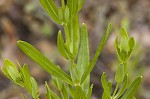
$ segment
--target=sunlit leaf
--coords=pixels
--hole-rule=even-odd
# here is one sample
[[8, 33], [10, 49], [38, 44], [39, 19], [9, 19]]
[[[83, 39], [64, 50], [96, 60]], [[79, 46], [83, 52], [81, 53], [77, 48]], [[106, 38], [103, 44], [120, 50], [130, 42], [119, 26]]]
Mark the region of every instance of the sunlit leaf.
[[64, 16], [66, 22], [68, 23], [70, 20], [70, 13], [69, 15], [70, 11], [69, 13], [69, 8], [67, 7], [65, 7]]
[[[106, 73], [103, 73], [101, 77], [101, 80], [102, 86], [104, 90], [104, 94], [106, 94], [107, 97], [110, 97], [110, 89], [107, 83], [106, 78]], [[104, 95], [104, 96], [105, 96], [106, 95]]]
[[112, 28], [112, 26], [110, 23], [107, 28], [106, 32], [103, 38], [102, 39], [102, 40], [99, 45], [93, 58], [91, 62], [88, 67], [88, 69], [87, 67], [81, 79], [82, 80], [81, 83], [83, 83], [86, 78], [90, 73], [94, 67], [94, 65], [95, 65], [100, 54], [109, 36]]
[[54, 2], [54, 0], [40, 0], [41, 3], [43, 7], [50, 16], [56, 23], [61, 24], [61, 23], [58, 16], [58, 9]]
[[67, 0], [67, 5], [69, 9], [70, 13], [71, 20], [77, 13], [78, 11], [78, 0]]
[[39, 90], [38, 85], [36, 81], [33, 77], [30, 77], [31, 84], [32, 88], [32, 95], [34, 99], [39, 99]]
[[64, 83], [62, 87], [61, 94], [63, 99], [69, 99], [69, 95], [65, 84]]
[[21, 68], [22, 77], [24, 82], [24, 84], [27, 90], [32, 94], [32, 87], [30, 77], [31, 77], [30, 74], [27, 64], [24, 64], [23, 68]]
[[139, 77], [137, 77], [131, 84], [126, 92], [121, 99], [129, 99], [133, 97], [139, 86], [141, 82], [142, 78], [141, 76]]
[[73, 99], [86, 99], [85, 95], [81, 87], [82, 86], [76, 86], [75, 89], [74, 95]]
[[119, 64], [119, 66], [118, 66], [116, 71], [115, 78], [116, 82], [121, 83], [123, 81], [125, 73], [124, 72], [124, 64]]
[[69, 75], [67, 74], [58, 67], [55, 65], [49, 60], [44, 56], [35, 48], [30, 44], [26, 42], [22, 41], [18, 41], [17, 43], [20, 49], [29, 57], [37, 63], [44, 69], [51, 74], [57, 77], [62, 80], [63, 80], [69, 84], [73, 85], [71, 84], [73, 84]]
[[126, 74], [124, 78], [123, 85], [122, 84], [121, 88], [117, 93], [115, 97], [115, 99], [118, 99], [125, 91], [128, 85], [128, 74]]
[[80, 11], [84, 4], [84, 1], [86, 0], [79, 0], [78, 3], [78, 11]]
[[[90, 62], [89, 47], [88, 35], [87, 28], [85, 24], [82, 24], [80, 32], [80, 38], [81, 36], [80, 45], [78, 57], [77, 64], [77, 69], [79, 72], [79, 77], [81, 80], [81, 78], [83, 74], [86, 69], [87, 68], [88, 68]], [[84, 82], [82, 85], [83, 89], [83, 90], [88, 91], [89, 88], [90, 76], [89, 74], [88, 77]]]
[[93, 84], [92, 84], [89, 89], [87, 94], [86, 99], [90, 99], [91, 97], [93, 86]]
[[58, 95], [57, 95], [52, 91], [50, 89], [46, 81], [45, 83], [45, 87], [47, 91], [46, 90], [46, 95], [48, 99], [60, 99]]
[[135, 45], [135, 42], [133, 37], [132, 36], [129, 40], [129, 46], [130, 50], [134, 50], [133, 49]]
[[79, 41], [80, 41], [79, 36], [80, 38], [79, 31], [79, 22], [77, 14], [72, 21], [68, 23], [68, 30], [70, 34], [71, 43], [72, 45], [71, 44], [72, 48], [71, 47], [72, 51], [74, 57], [75, 59], [78, 53]]
[[62, 35], [61, 31], [59, 31], [57, 41], [57, 46], [59, 51], [61, 55], [67, 59], [71, 59], [72, 58], [72, 54], [68, 51], [66, 50], [64, 41]]

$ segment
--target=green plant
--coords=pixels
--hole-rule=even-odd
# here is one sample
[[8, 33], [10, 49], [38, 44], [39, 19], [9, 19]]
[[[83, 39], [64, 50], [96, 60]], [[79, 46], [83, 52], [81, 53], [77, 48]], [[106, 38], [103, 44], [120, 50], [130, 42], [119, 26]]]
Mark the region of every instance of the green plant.
[[[74, 99], [90, 99], [92, 92], [93, 85], [90, 85], [90, 73], [96, 63], [97, 59], [101, 52], [108, 38], [111, 31], [112, 26], [110, 23], [108, 26], [105, 34], [102, 40], [98, 46], [97, 50], [92, 60], [90, 61], [89, 45], [87, 28], [85, 24], [80, 25], [78, 17], [78, 14], [82, 7], [85, 0], [67, 0], [67, 3], [65, 4], [64, 0], [60, 0], [62, 5], [59, 9], [56, 5], [53, 0], [40, 0], [41, 4], [50, 16], [54, 22], [64, 27], [65, 39], [63, 38], [61, 29], [58, 33], [57, 46], [60, 54], [70, 62], [70, 73], [68, 74], [65, 72], [58, 66], [54, 64], [44, 56], [34, 47], [30, 44], [26, 42], [22, 41], [17, 42], [18, 47], [29, 57], [41, 66], [45, 70], [52, 75], [53, 85], [59, 90], [60, 94], [56, 94], [51, 90], [46, 81], [45, 86], [47, 90], [46, 95], [48, 99], [60, 99], [60, 97], [63, 99], [68, 99], [71, 97]], [[112, 89], [112, 85], [111, 81], [106, 82], [106, 75], [104, 72], [102, 75], [101, 80], [104, 91], [102, 99], [119, 99], [121, 96], [121, 99], [134, 99], [134, 94], [139, 85], [141, 81], [141, 77], [137, 77], [132, 83], [133, 84], [128, 84], [128, 75], [126, 69], [126, 65], [134, 46], [134, 38], [129, 38], [124, 28], [121, 28], [121, 39], [119, 44], [117, 37], [115, 45], [117, 53], [120, 63], [116, 71], [115, 79], [117, 83], [115, 90], [111, 93]], [[24, 64], [22, 68], [19, 64], [20, 71], [12, 61], [5, 59], [4, 61], [4, 65], [2, 68], [3, 73], [11, 80], [15, 83], [27, 89], [34, 99], [39, 99], [39, 94], [38, 85], [34, 78], [30, 75], [27, 64]]]

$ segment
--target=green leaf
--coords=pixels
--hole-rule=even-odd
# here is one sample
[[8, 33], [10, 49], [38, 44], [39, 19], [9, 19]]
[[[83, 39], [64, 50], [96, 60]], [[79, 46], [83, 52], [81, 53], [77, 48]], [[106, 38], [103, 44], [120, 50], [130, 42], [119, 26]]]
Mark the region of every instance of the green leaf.
[[71, 44], [72, 48], [69, 49], [72, 49], [72, 51], [74, 59], [75, 59], [77, 54], [78, 54], [78, 50], [80, 38], [79, 37], [79, 23], [78, 16], [76, 15], [73, 20], [71, 20], [68, 24], [68, 30], [70, 34], [71, 42], [72, 46]]
[[58, 32], [57, 45], [58, 49], [61, 55], [67, 59], [71, 59], [73, 57], [71, 53], [67, 50], [66, 50], [64, 41], [62, 35], [61, 31]]
[[74, 96], [74, 87], [70, 85], [68, 85], [68, 91], [73, 98]]
[[141, 77], [137, 77], [131, 84], [126, 92], [122, 97], [121, 99], [129, 99], [133, 97], [139, 86], [141, 82], [142, 77], [140, 76]]
[[64, 18], [63, 15], [63, 9], [61, 7], [58, 11], [59, 21], [60, 19], [63, 23]]
[[69, 9], [66, 5], [64, 13], [65, 22], [66, 20], [67, 24], [70, 20], [70, 17], [69, 12], [70, 14]]
[[124, 51], [127, 53], [128, 53], [129, 49], [128, 44], [128, 40], [125, 36], [121, 36], [120, 47], [121, 54], [123, 50]]
[[115, 78], [116, 82], [121, 83], [123, 81], [125, 73], [124, 72], [124, 64], [119, 64], [119, 66], [118, 66], [116, 71]]
[[54, 85], [59, 91], [62, 90], [63, 84], [63, 82], [61, 80], [54, 76], [52, 76], [52, 81]]
[[124, 78], [123, 84], [121, 88], [118, 92], [114, 98], [117, 99], [121, 97], [119, 96], [123, 96], [122, 95], [125, 91], [128, 85], [128, 74], [126, 74]]
[[80, 80], [78, 76], [79, 72], [77, 68], [76, 64], [73, 63], [70, 67], [70, 73], [72, 80], [74, 83], [78, 83], [79, 79]]
[[102, 95], [102, 99], [109, 99], [109, 96], [106, 95], [108, 94], [104, 91]]
[[61, 92], [62, 98], [63, 99], [69, 99], [69, 95], [65, 84], [63, 84]]
[[43, 7], [46, 11], [56, 23], [61, 24], [60, 20], [59, 19], [58, 13], [58, 9], [56, 5], [53, 0], [40, 0], [40, 4], [41, 3]]
[[17, 43], [20, 49], [29, 57], [37, 63], [44, 69], [51, 74], [62, 80], [67, 83], [73, 85], [73, 84], [69, 75], [67, 74], [55, 65], [44, 56], [35, 48], [30, 44], [26, 42], [22, 41], [18, 41]]
[[126, 28], [122, 28], [121, 31], [121, 36], [125, 36], [128, 40], [128, 35], [126, 30], [124, 29]]
[[[77, 69], [79, 72], [78, 76], [81, 80], [81, 78], [83, 74], [86, 69], [87, 68], [88, 68], [90, 61], [89, 46], [88, 34], [86, 25], [84, 24], [82, 24], [80, 31], [80, 38], [81, 36], [80, 45], [78, 57], [77, 64]], [[90, 80], [90, 76], [89, 74], [87, 78], [82, 85], [82, 89], [86, 92], [88, 91], [90, 84], [89, 85]]]
[[81, 79], [82, 80], [81, 83], [85, 82], [84, 81], [90, 73], [94, 67], [94, 65], [95, 65], [98, 58], [107, 40], [110, 34], [112, 27], [112, 26], [110, 23], [107, 28], [106, 32], [103, 38], [102, 39], [101, 43], [100, 43], [94, 56], [91, 62], [88, 67], [88, 69], [87, 67]]
[[125, 29], [123, 27], [121, 30], [121, 36], [120, 47], [120, 51], [123, 62], [124, 61], [125, 63], [128, 58], [129, 47], [128, 40], [128, 35]]
[[46, 95], [48, 99], [60, 99], [59, 96], [58, 96], [52, 91], [50, 89], [47, 83], [48, 82], [45, 82], [45, 86], [46, 90], [47, 90]]
[[90, 99], [92, 93], [93, 85], [94, 84], [92, 84], [89, 89], [87, 94], [86, 99]]
[[[106, 73], [104, 71], [101, 77], [101, 80], [102, 86], [104, 90], [104, 94], [106, 94], [107, 97], [110, 97], [110, 89], [108, 83], [107, 85], [106, 77]], [[106, 95], [104, 95], [104, 96], [105, 96]], [[103, 99], [103, 98], [102, 97], [102, 99]]]
[[67, 5], [69, 9], [70, 13], [70, 16], [72, 20], [74, 17], [78, 12], [78, 0], [67, 0]]
[[10, 66], [8, 66], [7, 69], [9, 75], [13, 80], [15, 83], [23, 87], [24, 85], [22, 81], [21, 75], [19, 74], [18, 70], [14, 69], [14, 67]]
[[118, 57], [120, 62], [122, 63], [123, 59], [121, 54], [118, 41], [118, 37], [116, 37], [115, 44], [115, 46], [117, 54]]
[[81, 87], [82, 86], [75, 86], [75, 90], [73, 99], [86, 99], [85, 95]]
[[9, 66], [13, 67], [17, 72], [18, 70], [16, 66], [11, 60], [7, 59], [4, 60], [4, 64], [7, 68]]
[[110, 93], [112, 89], [112, 82], [111, 81], [107, 81], [109, 82], [107, 83], [109, 87]]
[[135, 42], [133, 37], [132, 36], [129, 40], [129, 45], [130, 51], [132, 51], [135, 45]]
[[11, 80], [13, 80], [10, 76], [8, 72], [6, 67], [2, 66], [1, 69], [5, 76], [7, 77]]
[[33, 77], [30, 77], [31, 84], [32, 88], [32, 97], [35, 99], [39, 99], [39, 92], [38, 85], [36, 81]]
[[133, 99], [137, 99], [134, 97], [130, 98]]
[[78, 11], [80, 11], [84, 4], [85, 0], [79, 0], [78, 3]]
[[23, 79], [25, 88], [28, 90], [31, 95], [32, 93], [32, 87], [30, 77], [31, 77], [30, 74], [27, 64], [24, 64], [23, 68], [21, 68], [22, 77]]

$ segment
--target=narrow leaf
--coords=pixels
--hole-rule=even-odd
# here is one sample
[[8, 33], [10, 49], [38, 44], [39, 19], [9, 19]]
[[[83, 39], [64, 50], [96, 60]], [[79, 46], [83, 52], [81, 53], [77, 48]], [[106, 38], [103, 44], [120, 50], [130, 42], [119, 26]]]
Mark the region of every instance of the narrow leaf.
[[7, 59], [4, 60], [4, 64], [7, 68], [9, 66], [13, 67], [17, 72], [18, 70], [16, 66], [11, 60]]
[[118, 57], [120, 62], [122, 63], [123, 60], [121, 59], [123, 59], [121, 54], [119, 45], [118, 41], [118, 37], [116, 37], [115, 44], [115, 46], [117, 54]]
[[63, 99], [69, 99], [69, 95], [65, 84], [64, 83], [61, 91], [61, 94]]
[[74, 87], [70, 85], [68, 85], [68, 91], [73, 98], [74, 95]]
[[[77, 68], [79, 72], [78, 78], [79, 76], [80, 80], [83, 74], [86, 69], [87, 68], [88, 68], [90, 62], [89, 47], [88, 35], [87, 28], [85, 24], [82, 24], [80, 32], [82, 32], [80, 34], [81, 40], [80, 41], [80, 45], [78, 57], [77, 64]], [[89, 85], [90, 80], [90, 76], [89, 74], [87, 78], [82, 85], [82, 89], [85, 89], [83, 90], [88, 91], [90, 84]]]
[[7, 77], [11, 80], [13, 80], [10, 76], [8, 72], [6, 67], [2, 66], [1, 69], [5, 76]]
[[69, 9], [68, 7], [65, 7], [64, 16], [66, 22], [68, 23], [70, 21], [69, 16], [70, 18], [69, 12], [70, 14]]
[[126, 92], [121, 99], [129, 99], [133, 97], [139, 86], [141, 82], [142, 77], [140, 76], [141, 77], [137, 77], [131, 84]]
[[64, 17], [63, 16], [63, 9], [61, 7], [58, 11], [59, 20], [63, 21]]
[[80, 11], [84, 4], [84, 1], [86, 0], [79, 0], [78, 3], [78, 11]]
[[72, 99], [86, 99], [85, 95], [81, 87], [82, 86], [76, 86], [75, 89], [74, 98]]
[[120, 47], [121, 52], [124, 51], [127, 53], [129, 50], [128, 44], [128, 40], [127, 37], [123, 36], [121, 36]]
[[110, 89], [107, 83], [106, 78], [106, 73], [103, 72], [102, 77], [101, 75], [101, 80], [102, 86], [104, 90], [104, 92], [109, 98], [110, 94]]
[[61, 80], [54, 76], [52, 76], [52, 81], [54, 85], [59, 91], [62, 90], [63, 84], [63, 82]]
[[61, 24], [61, 23], [58, 16], [58, 9], [53, 0], [40, 0], [40, 4], [41, 3], [43, 7], [46, 11], [56, 23]]
[[115, 78], [116, 82], [121, 83], [123, 81], [125, 73], [124, 72], [124, 65], [123, 64], [119, 64], [119, 66], [118, 66], [116, 71]]
[[130, 51], [133, 50], [134, 46], [135, 46], [135, 42], [133, 37], [131, 37], [129, 41], [129, 45]]
[[59, 96], [58, 96], [52, 91], [50, 89], [47, 83], [48, 82], [45, 82], [45, 86], [46, 90], [47, 90], [46, 95], [48, 99], [60, 99]]
[[77, 68], [76, 64], [72, 64], [70, 67], [70, 74], [73, 82], [76, 83], [80, 80], [78, 76], [79, 74], [79, 72]]
[[32, 88], [32, 97], [35, 99], [39, 99], [39, 90], [38, 85], [36, 81], [33, 77], [30, 77], [31, 84]]
[[112, 82], [111, 81], [107, 81], [109, 82], [107, 83], [109, 87], [110, 93], [112, 89]]
[[128, 85], [128, 74], [126, 74], [124, 78], [124, 80], [123, 84], [121, 88], [116, 95], [115, 98], [116, 99], [120, 98], [120, 97], [125, 91]]
[[27, 64], [24, 64], [23, 68], [21, 68], [22, 77], [24, 82], [24, 84], [26, 88], [29, 92], [31, 95], [32, 93], [32, 87], [30, 77], [31, 77], [30, 74]]
[[92, 84], [89, 89], [87, 94], [86, 99], [90, 99], [92, 93], [93, 85], [94, 84]]
[[126, 30], [124, 29], [126, 28], [122, 28], [121, 31], [121, 36], [126, 36], [124, 37], [128, 38], [128, 35]]
[[58, 32], [57, 45], [58, 49], [61, 55], [67, 59], [69, 59], [71, 55], [68, 55], [71, 53], [67, 53], [66, 48], [65, 50], [65, 45], [62, 35], [61, 31]]
[[72, 21], [68, 23], [68, 29], [70, 34], [71, 42], [72, 46], [71, 44], [72, 48], [71, 47], [72, 51], [72, 52], [75, 59], [78, 52], [79, 42], [80, 41], [79, 38], [79, 22], [77, 14]]
[[70, 16], [72, 20], [77, 13], [78, 11], [78, 0], [67, 0], [67, 5], [69, 9], [70, 13]]
[[7, 69], [8, 72], [11, 78], [12, 78], [15, 83], [21, 83], [22, 81], [22, 80], [21, 76], [17, 70], [10, 66], [8, 66]]
[[44, 56], [35, 48], [30, 44], [26, 42], [22, 41], [18, 41], [17, 43], [20, 49], [29, 57], [37, 63], [44, 69], [51, 74], [57, 77], [62, 80], [63, 80], [69, 84], [73, 85], [71, 84], [73, 84], [69, 75], [67, 74], [55, 65]]
[[112, 26], [110, 23], [107, 28], [106, 32], [103, 38], [102, 39], [101, 43], [100, 43], [96, 52], [91, 62], [88, 67], [88, 69], [87, 67], [83, 75], [81, 81], [82, 79], [81, 83], [83, 83], [86, 78], [90, 73], [94, 67], [94, 65], [95, 65], [99, 55], [100, 55], [101, 52], [110, 34], [112, 27]]

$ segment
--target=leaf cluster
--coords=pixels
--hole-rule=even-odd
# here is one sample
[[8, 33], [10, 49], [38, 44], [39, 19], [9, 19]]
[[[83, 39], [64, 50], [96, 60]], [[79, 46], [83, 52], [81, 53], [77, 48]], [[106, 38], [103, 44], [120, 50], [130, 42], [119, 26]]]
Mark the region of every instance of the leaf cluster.
[[116, 38], [115, 45], [116, 50], [118, 58], [119, 58], [120, 63], [117, 67], [115, 76], [116, 86], [112, 94], [112, 82], [110, 81], [107, 82], [106, 78], [106, 74], [104, 73], [102, 74], [101, 79], [102, 85], [104, 90], [103, 94], [102, 99], [135, 99], [134, 95], [138, 88], [141, 82], [142, 77], [140, 76], [135, 79], [134, 80], [131, 84], [129, 84], [129, 80], [126, 68], [127, 68], [127, 63], [129, 59], [129, 57], [131, 54], [131, 53], [133, 50], [135, 43], [134, 39], [133, 37], [129, 38], [127, 33], [125, 29], [123, 27], [120, 32], [121, 32], [120, 42], [118, 41], [118, 37]]
[[[32, 45], [24, 41], [19, 40], [17, 43], [18, 47], [30, 58], [38, 64], [46, 71], [52, 76], [52, 81], [55, 88], [60, 92], [57, 94], [49, 87], [47, 82], [45, 82], [45, 87], [47, 91], [46, 94], [47, 99], [70, 99], [68, 98], [77, 99], [90, 99], [92, 92], [93, 85], [90, 84], [90, 74], [95, 65], [98, 58], [110, 34], [112, 28], [112, 24], [109, 24], [103, 37], [97, 48], [96, 52], [94, 56], [90, 62], [90, 54], [89, 47], [88, 32], [87, 28], [85, 24], [80, 25], [79, 21], [78, 14], [84, 4], [84, 0], [67, 0], [66, 4], [65, 1], [61, 0], [61, 7], [59, 7], [55, 4], [54, 0], [40, 0], [41, 4], [46, 11], [54, 22], [63, 27], [63, 32], [61, 29], [58, 33], [57, 40], [57, 45], [60, 55], [70, 62], [70, 68], [69, 73], [64, 72], [61, 68], [53, 63]], [[121, 39], [119, 44], [118, 38], [116, 39], [115, 44], [116, 49], [117, 53], [120, 63], [117, 68], [115, 78], [117, 84], [113, 94], [111, 95], [112, 86], [112, 82], [110, 81], [107, 82], [105, 73], [102, 74], [101, 80], [104, 91], [102, 99], [119, 99], [121, 96], [121, 99], [132, 99], [136, 90], [141, 82], [141, 77], [136, 78], [130, 86], [128, 86], [128, 75], [126, 72], [126, 64], [134, 46], [134, 38], [129, 38], [124, 28], [121, 28]], [[22, 68], [19, 64], [19, 71], [14, 63], [7, 59], [6, 59], [2, 68], [3, 73], [11, 80], [15, 83], [27, 89], [27, 91], [31, 94], [34, 99], [39, 99], [39, 91], [37, 83], [34, 78], [30, 75], [28, 67], [25, 63]]]

